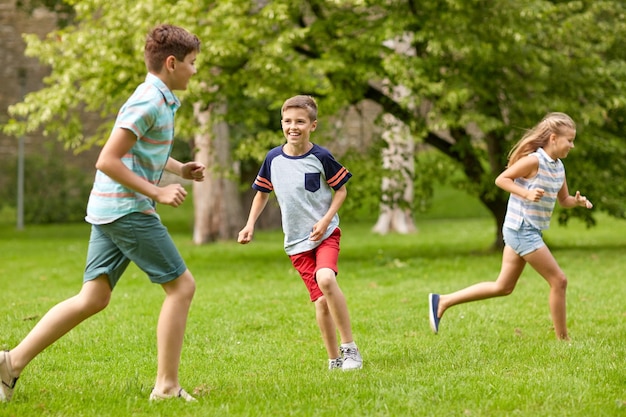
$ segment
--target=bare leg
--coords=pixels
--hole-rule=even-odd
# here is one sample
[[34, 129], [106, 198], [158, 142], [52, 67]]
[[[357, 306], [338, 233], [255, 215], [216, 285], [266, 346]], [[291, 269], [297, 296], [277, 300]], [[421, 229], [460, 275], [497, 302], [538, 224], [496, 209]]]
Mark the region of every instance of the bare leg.
[[158, 367], [155, 390], [163, 394], [176, 394], [180, 389], [178, 373], [182, 348], [188, 313], [195, 291], [195, 282], [191, 273], [188, 269], [177, 279], [162, 285], [166, 295], [159, 317], [157, 328]]
[[450, 294], [440, 295], [440, 299], [437, 313], [440, 318], [448, 308], [458, 304], [490, 298], [495, 297], [509, 295], [513, 291], [520, 276], [525, 266], [526, 262], [523, 258], [516, 254], [512, 248], [505, 246], [503, 253], [502, 264], [500, 274], [495, 282], [482, 282], [463, 289]]
[[327, 268], [322, 268], [317, 272], [316, 277], [319, 286], [327, 301], [329, 311], [340, 335], [342, 343], [348, 343], [353, 342], [353, 338], [349, 314], [346, 300], [344, 295], [338, 285], [334, 270]]
[[566, 297], [567, 279], [564, 273], [559, 266], [548, 247], [545, 246], [523, 258], [547, 281], [550, 286], [549, 305], [555, 331], [557, 339], [569, 340], [566, 323]]
[[33, 359], [41, 352], [86, 319], [103, 310], [109, 303], [112, 291], [106, 276], [102, 275], [96, 279], [83, 283], [80, 293], [57, 304], [49, 310], [22, 341], [9, 353], [13, 370], [16, 378], [32, 359]]
[[320, 329], [323, 341], [328, 354], [329, 359], [335, 359], [341, 356], [338, 348], [335, 324], [329, 310], [326, 297], [322, 296], [315, 301], [316, 317], [317, 322]]

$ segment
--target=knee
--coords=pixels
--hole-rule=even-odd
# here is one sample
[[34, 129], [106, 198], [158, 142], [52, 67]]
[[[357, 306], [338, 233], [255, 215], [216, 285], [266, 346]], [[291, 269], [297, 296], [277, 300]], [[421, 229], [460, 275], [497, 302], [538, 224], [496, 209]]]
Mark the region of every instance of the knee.
[[76, 298], [79, 304], [77, 304], [82, 312], [88, 315], [96, 314], [106, 308], [109, 304], [112, 291], [109, 283], [105, 276], [103, 276], [96, 279], [85, 283]]
[[336, 285], [336, 278], [334, 272], [330, 269], [320, 269], [316, 275], [316, 280], [319, 287], [321, 291], [325, 294], [332, 290]]
[[560, 273], [560, 274], [551, 280], [551, 286], [555, 289], [560, 291], [565, 292], [567, 288], [568, 282], [567, 278], [564, 273]]
[[82, 298], [82, 311], [88, 314], [92, 315], [97, 313], [105, 309], [109, 304], [111, 297], [111, 293], [109, 292], [107, 293], [101, 293], [84, 295], [80, 298]]
[[515, 283], [511, 284], [504, 284], [497, 282], [496, 281], [495, 295], [500, 296], [507, 296], [511, 294], [514, 291], [515, 287]]
[[196, 288], [196, 284], [194, 279], [190, 276], [189, 278], [184, 280], [181, 284], [178, 292], [180, 296], [186, 299], [191, 300], [192, 300], [195, 294]]
[[513, 286], [505, 286], [500, 289], [500, 295], [505, 296], [506, 296], [510, 295], [513, 291], [515, 287]]
[[172, 282], [173, 286], [176, 296], [182, 299], [189, 301], [193, 299], [196, 289], [196, 285], [195, 281], [189, 270]]

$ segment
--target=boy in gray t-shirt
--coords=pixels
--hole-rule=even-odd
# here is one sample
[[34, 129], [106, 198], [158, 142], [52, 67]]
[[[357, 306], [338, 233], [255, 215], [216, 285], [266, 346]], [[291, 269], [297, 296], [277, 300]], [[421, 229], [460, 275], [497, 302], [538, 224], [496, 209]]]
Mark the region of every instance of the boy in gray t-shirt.
[[[317, 127], [317, 105], [313, 97], [300, 95], [286, 100], [281, 110], [282, 118], [281, 122], [286, 143], [269, 151], [252, 186], [257, 192], [254, 198], [246, 225], [239, 233], [238, 242], [246, 245], [252, 240], [255, 224], [266, 205], [271, 191], [275, 192], [281, 211], [285, 251], [300, 274], [310, 294], [311, 301], [315, 303], [316, 317], [329, 358], [329, 369], [341, 368], [347, 370], [362, 368], [362, 358], [353, 338], [346, 300], [336, 280], [340, 237], [338, 212], [347, 195], [346, 184], [352, 174], [336, 160], [328, 150], [310, 142], [310, 135]], [[337, 330], [341, 339], [341, 347], [337, 342]]]

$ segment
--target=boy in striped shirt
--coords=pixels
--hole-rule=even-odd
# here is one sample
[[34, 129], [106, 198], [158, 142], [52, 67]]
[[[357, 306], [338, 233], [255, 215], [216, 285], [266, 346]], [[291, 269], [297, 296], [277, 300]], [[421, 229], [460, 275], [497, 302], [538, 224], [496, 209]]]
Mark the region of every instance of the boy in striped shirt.
[[151, 281], [161, 285], [165, 293], [157, 328], [158, 367], [156, 380], [149, 400], [177, 397], [189, 401], [195, 401], [179, 384], [178, 371], [188, 312], [195, 290], [195, 281], [156, 212], [156, 202], [178, 207], [185, 199], [187, 192], [180, 184], [159, 185], [164, 169], [183, 178], [202, 182], [205, 166], [195, 162], [182, 163], [169, 156], [174, 138], [174, 114], [181, 104], [172, 91], [186, 89], [189, 79], [196, 73], [195, 60], [200, 48], [200, 39], [182, 28], [170, 25], [160, 25], [152, 30], [146, 40], [144, 56], [148, 72], [146, 79], [121, 108], [114, 127], [96, 162], [97, 173], [87, 208], [86, 219], [92, 226], [82, 288], [79, 294], [54, 306], [13, 350], [0, 353], [0, 402], [10, 402], [15, 384], [21, 372], [38, 354], [86, 319], [103, 310], [109, 303], [113, 289], [131, 260], [146, 273]]

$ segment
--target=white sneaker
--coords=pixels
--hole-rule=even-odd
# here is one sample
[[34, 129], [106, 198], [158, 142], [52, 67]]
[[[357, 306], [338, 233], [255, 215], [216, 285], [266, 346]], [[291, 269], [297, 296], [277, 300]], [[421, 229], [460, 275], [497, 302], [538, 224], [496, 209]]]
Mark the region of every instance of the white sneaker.
[[160, 393], [153, 389], [150, 395], [149, 400], [151, 401], [155, 401], [173, 398], [182, 398], [188, 402], [193, 402], [198, 401], [181, 387], [177, 394], [166, 394]]
[[359, 351], [358, 348], [350, 348], [340, 347], [343, 357], [343, 363], [342, 368], [344, 371], [349, 370], [361, 369], [363, 365], [363, 360]]
[[14, 388], [18, 378], [13, 376], [12, 369], [10, 365], [9, 358], [9, 351], [2, 351], [0, 354], [0, 402], [9, 402], [12, 397]]
[[337, 369], [341, 369], [343, 364], [343, 358], [341, 357], [334, 359], [329, 359], [328, 364], [329, 364], [328, 369], [330, 370]]

